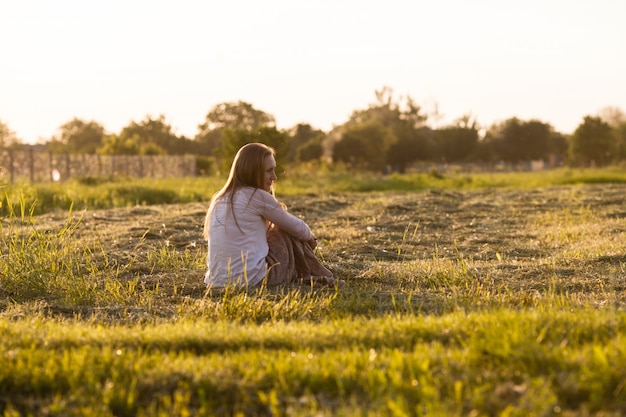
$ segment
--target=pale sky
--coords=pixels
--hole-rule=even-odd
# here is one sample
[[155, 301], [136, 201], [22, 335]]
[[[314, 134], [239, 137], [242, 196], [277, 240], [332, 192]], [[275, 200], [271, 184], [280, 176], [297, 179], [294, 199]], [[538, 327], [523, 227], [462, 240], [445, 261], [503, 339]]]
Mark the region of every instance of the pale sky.
[[274, 116], [280, 129], [303, 122], [326, 131], [345, 122], [354, 110], [365, 108], [375, 101], [374, 91], [388, 85], [398, 95], [409, 95], [428, 112], [439, 106], [439, 124], [449, 123], [470, 112], [484, 128], [512, 117], [543, 120], [563, 133], [571, 133], [585, 117], [611, 105], [626, 110], [626, 0], [404, 0], [371, 1], [367, 0], [117, 0], [101, 1], [71, 0], [0, 0], [0, 119], [25, 142], [45, 141], [55, 134], [59, 126], [76, 117], [101, 123], [109, 133], [117, 133], [130, 122], [162, 114], [178, 134], [193, 137], [209, 110], [218, 103], [242, 100]]

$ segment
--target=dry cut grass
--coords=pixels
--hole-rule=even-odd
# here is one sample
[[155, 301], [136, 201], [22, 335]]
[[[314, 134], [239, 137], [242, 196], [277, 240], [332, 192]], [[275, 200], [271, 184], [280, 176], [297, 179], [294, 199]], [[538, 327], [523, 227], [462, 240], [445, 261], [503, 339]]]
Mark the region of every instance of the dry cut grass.
[[[348, 286], [338, 297], [359, 293], [368, 299], [362, 304], [336, 310], [334, 314], [385, 313], [400, 308], [427, 313], [448, 311], [453, 308], [474, 309], [482, 305], [533, 306], [546, 300], [554, 302], [566, 300], [577, 305], [624, 305], [626, 255], [624, 185], [589, 185], [556, 187], [530, 190], [490, 189], [471, 191], [450, 191], [354, 193], [291, 196], [285, 199], [291, 212], [304, 218], [312, 227], [320, 240], [318, 255]], [[12, 293], [9, 278], [3, 285], [4, 296], [20, 301], [39, 300], [58, 310], [98, 311], [149, 308], [148, 315], [177, 316], [205, 304], [208, 296], [202, 283], [207, 252], [201, 233], [206, 203], [189, 203], [74, 212], [54, 212], [3, 227], [11, 236], [30, 232], [32, 236], [21, 241], [4, 258], [16, 265], [16, 252], [44, 251], [55, 260], [39, 254], [41, 274], [51, 267], [59, 277], [83, 278], [92, 283], [81, 300], [80, 292], [71, 300], [19, 290], [19, 277], [13, 277], [17, 289]], [[32, 267], [38, 261], [19, 259]], [[48, 239], [42, 248], [41, 235]], [[11, 274], [25, 274], [23, 268]]]

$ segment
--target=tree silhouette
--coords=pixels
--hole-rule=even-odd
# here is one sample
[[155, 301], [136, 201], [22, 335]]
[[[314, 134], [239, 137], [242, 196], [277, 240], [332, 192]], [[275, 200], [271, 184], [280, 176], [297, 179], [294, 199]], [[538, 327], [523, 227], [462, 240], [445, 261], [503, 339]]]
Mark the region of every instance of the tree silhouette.
[[473, 157], [478, 145], [478, 132], [475, 128], [456, 126], [452, 126], [434, 130], [435, 152], [436, 158], [448, 162], [455, 162], [468, 161]]
[[186, 138], [177, 136], [173, 131], [171, 125], [166, 122], [164, 114], [154, 118], [148, 115], [142, 121], [138, 122], [133, 121], [123, 128], [119, 135], [118, 143], [123, 144], [130, 150], [134, 149], [136, 144], [139, 154], [176, 154], [195, 153], [194, 143]]
[[333, 148], [333, 160], [346, 162], [354, 167], [364, 167], [375, 170], [381, 169], [388, 164], [400, 171], [404, 171], [407, 165], [419, 159], [426, 159], [430, 153], [430, 136], [429, 131], [426, 127], [427, 116], [422, 113], [420, 108], [410, 96], [394, 99], [393, 90], [389, 86], [375, 91], [376, 101], [366, 109], [354, 111], [348, 121], [341, 127], [335, 144]]
[[326, 135], [323, 131], [313, 128], [310, 124], [300, 123], [295, 126], [287, 132], [290, 136], [289, 149], [287, 160], [289, 162], [300, 162], [318, 159], [322, 156], [323, 148], [322, 150], [321, 142]]
[[552, 147], [552, 142], [554, 135], [553, 129], [549, 124], [536, 120], [522, 121], [517, 118], [511, 118], [499, 124], [496, 124], [489, 129], [485, 138], [492, 148], [496, 158], [505, 161], [516, 163], [516, 162], [534, 160], [549, 158]]
[[98, 149], [97, 153], [104, 155], [138, 155], [140, 150], [139, 147], [139, 137], [136, 135], [124, 138], [118, 135], [109, 135], [104, 138], [102, 147]]
[[224, 138], [216, 152], [221, 160], [220, 166], [223, 172], [228, 172], [228, 171], [236, 153], [244, 144], [258, 142], [263, 143], [275, 149], [276, 153], [277, 172], [284, 168], [288, 153], [289, 141], [290, 137], [287, 133], [279, 131], [274, 127], [265, 126], [260, 128], [255, 131], [251, 131], [240, 129], [223, 129]]
[[376, 121], [369, 121], [369, 122], [353, 125], [349, 127], [343, 134], [340, 140], [334, 145], [333, 152], [333, 157], [335, 161], [341, 161], [347, 163], [353, 168], [372, 170], [381, 170], [385, 167], [388, 148], [396, 141], [396, 137], [391, 129]]
[[52, 138], [48, 145], [48, 149], [54, 152], [94, 154], [102, 146], [105, 135], [105, 130], [103, 126], [97, 122], [93, 121], [85, 121], [75, 118], [70, 121], [65, 123], [59, 127], [59, 133]]
[[569, 155], [573, 163], [581, 165], [593, 165], [602, 166], [608, 164], [614, 156], [614, 135], [610, 125], [604, 121], [599, 117], [586, 116], [574, 132], [570, 141]]
[[201, 153], [204, 155], [210, 155], [219, 147], [224, 137], [224, 129], [240, 130], [248, 132], [255, 132], [262, 127], [275, 127], [275, 120], [273, 116], [263, 111], [256, 109], [249, 103], [242, 101], [237, 102], [227, 102], [218, 104], [211, 109], [206, 116], [204, 122], [198, 126], [198, 132], [194, 139], [201, 147]]

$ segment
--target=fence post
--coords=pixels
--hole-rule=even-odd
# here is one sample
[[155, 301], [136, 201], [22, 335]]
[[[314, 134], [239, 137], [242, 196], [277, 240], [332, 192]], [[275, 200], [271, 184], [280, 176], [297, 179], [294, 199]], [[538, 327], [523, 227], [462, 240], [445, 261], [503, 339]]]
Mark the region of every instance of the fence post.
[[143, 172], [143, 155], [137, 155], [134, 157], [138, 159], [137, 160], [139, 164], [138, 166], [139, 170], [138, 174], [139, 178], [143, 178], [144, 177]]
[[70, 178], [70, 157], [69, 153], [66, 153], [65, 156], [65, 172], [64, 181]]

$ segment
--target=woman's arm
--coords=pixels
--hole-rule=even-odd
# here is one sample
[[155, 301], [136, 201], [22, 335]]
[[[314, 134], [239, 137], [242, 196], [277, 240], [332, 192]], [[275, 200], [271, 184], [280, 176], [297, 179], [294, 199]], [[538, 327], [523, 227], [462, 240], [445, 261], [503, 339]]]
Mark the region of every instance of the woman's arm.
[[301, 219], [291, 214], [281, 206], [281, 204], [270, 194], [259, 189], [257, 193], [259, 195], [262, 201], [261, 215], [266, 219], [278, 226], [282, 230], [300, 240], [310, 242], [309, 245], [312, 245], [315, 241], [315, 237], [306, 223]]

